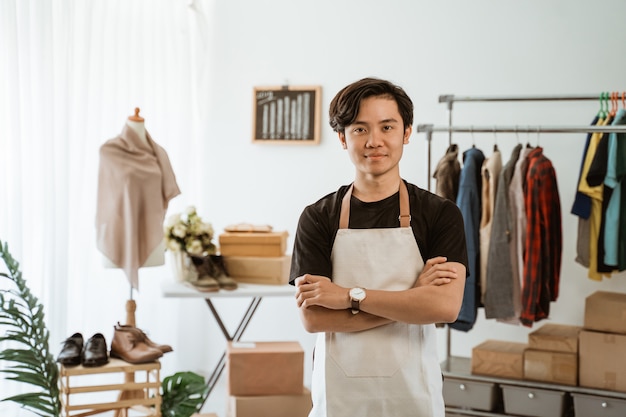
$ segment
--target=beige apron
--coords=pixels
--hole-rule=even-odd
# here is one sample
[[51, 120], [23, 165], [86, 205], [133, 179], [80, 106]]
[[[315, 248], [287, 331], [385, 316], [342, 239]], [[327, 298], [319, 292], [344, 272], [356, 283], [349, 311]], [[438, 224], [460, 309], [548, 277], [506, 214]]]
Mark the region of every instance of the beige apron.
[[[347, 333], [320, 333], [317, 338], [312, 379], [312, 393], [314, 405], [309, 417], [409, 417], [443, 417], [445, 413], [442, 394], [442, 378], [437, 354], [435, 325], [412, 325], [395, 322], [371, 330]], [[349, 288], [359, 286], [368, 289], [403, 290], [413, 286], [424, 265], [410, 225], [408, 194], [405, 183], [401, 180], [400, 199], [402, 227], [396, 228], [372, 229], [347, 229], [352, 186], [343, 199], [340, 224], [331, 255], [333, 266], [333, 280], [338, 285]]]

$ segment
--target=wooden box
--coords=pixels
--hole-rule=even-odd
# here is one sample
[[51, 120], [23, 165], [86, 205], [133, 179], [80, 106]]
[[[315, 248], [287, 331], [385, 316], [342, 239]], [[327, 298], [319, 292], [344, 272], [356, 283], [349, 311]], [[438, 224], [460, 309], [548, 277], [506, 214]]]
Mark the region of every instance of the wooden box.
[[286, 341], [282, 342], [255, 342], [251, 343], [235, 342], [228, 342], [227, 349], [227, 364], [228, 394], [236, 396], [302, 394], [304, 373], [304, 352], [300, 344], [294, 341]]
[[282, 232], [225, 232], [219, 235], [219, 246], [220, 254], [225, 257], [230, 256], [280, 257], [285, 255], [287, 242], [288, 232], [284, 231]]
[[523, 357], [527, 344], [522, 343], [494, 340], [488, 340], [472, 348], [471, 369], [472, 374], [493, 376], [505, 378], [518, 379], [523, 379], [524, 358]]
[[580, 326], [566, 325], [549, 323], [542, 326], [533, 332], [529, 333], [528, 340], [529, 349], [559, 352], [574, 353], [578, 353], [578, 336], [583, 327]]
[[262, 257], [240, 256], [227, 256], [223, 258], [229, 276], [239, 282], [258, 284], [264, 284], [283, 285], [288, 283], [291, 263], [291, 255], [286, 255], [281, 257]]
[[524, 354], [524, 379], [538, 381], [575, 386], [578, 384], [578, 355], [574, 353], [558, 352], [539, 350], [527, 349]]
[[626, 334], [626, 294], [622, 293], [603, 291], [597, 291], [586, 298], [585, 304], [584, 323], [584, 328], [588, 330], [594, 330], [604, 332], [617, 333]]

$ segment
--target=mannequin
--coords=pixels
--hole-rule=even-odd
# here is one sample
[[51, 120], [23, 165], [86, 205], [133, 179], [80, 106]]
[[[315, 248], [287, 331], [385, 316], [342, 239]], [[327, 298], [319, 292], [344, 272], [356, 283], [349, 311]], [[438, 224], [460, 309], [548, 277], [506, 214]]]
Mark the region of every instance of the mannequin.
[[[126, 126], [136, 133], [140, 140], [147, 144], [148, 142], [144, 121], [144, 118], [139, 115], [140, 109], [135, 107], [134, 115], [129, 116], [126, 122]], [[150, 254], [142, 267], [160, 266], [165, 264], [165, 256], [166, 244], [164, 239]], [[105, 256], [103, 256], [103, 265], [107, 268], [119, 268], [119, 266], [114, 264], [112, 261]]]

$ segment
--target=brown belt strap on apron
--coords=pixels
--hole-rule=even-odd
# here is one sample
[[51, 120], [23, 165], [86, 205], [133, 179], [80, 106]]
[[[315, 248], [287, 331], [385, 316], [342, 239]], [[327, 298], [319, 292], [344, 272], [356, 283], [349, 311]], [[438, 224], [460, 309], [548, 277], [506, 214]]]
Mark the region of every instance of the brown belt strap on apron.
[[[408, 190], [406, 185], [402, 179], [400, 182], [400, 215], [399, 217], [400, 227], [409, 227], [411, 219], [409, 201]], [[343, 198], [341, 207], [339, 229], [347, 229], [349, 224], [350, 199], [352, 194], [353, 184], [351, 184], [348, 190]]]

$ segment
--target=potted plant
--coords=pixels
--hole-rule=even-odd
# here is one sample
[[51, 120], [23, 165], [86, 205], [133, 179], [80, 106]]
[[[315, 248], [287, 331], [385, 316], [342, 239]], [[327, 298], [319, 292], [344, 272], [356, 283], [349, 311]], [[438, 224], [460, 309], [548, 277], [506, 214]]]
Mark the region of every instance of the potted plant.
[[[9, 252], [7, 244], [0, 241], [0, 256], [4, 261], [7, 272], [0, 271], [0, 278], [8, 279], [12, 284], [9, 289], [0, 289], [0, 326], [5, 326], [8, 330], [0, 335], [0, 343], [7, 342], [16, 346], [0, 351], [0, 360], [10, 363], [8, 367], [0, 369], [0, 373], [7, 375], [7, 379], [25, 383], [33, 386], [34, 391], [5, 398], [0, 401], [13, 401], [40, 417], [60, 417], [62, 408], [58, 389], [59, 369], [49, 348], [49, 332], [45, 324], [43, 306], [31, 292], [21, 274], [18, 263]], [[161, 383], [162, 394], [161, 415], [172, 417], [188, 417], [199, 411], [208, 395], [209, 388], [203, 377], [192, 372], [181, 372], [165, 378]]]

